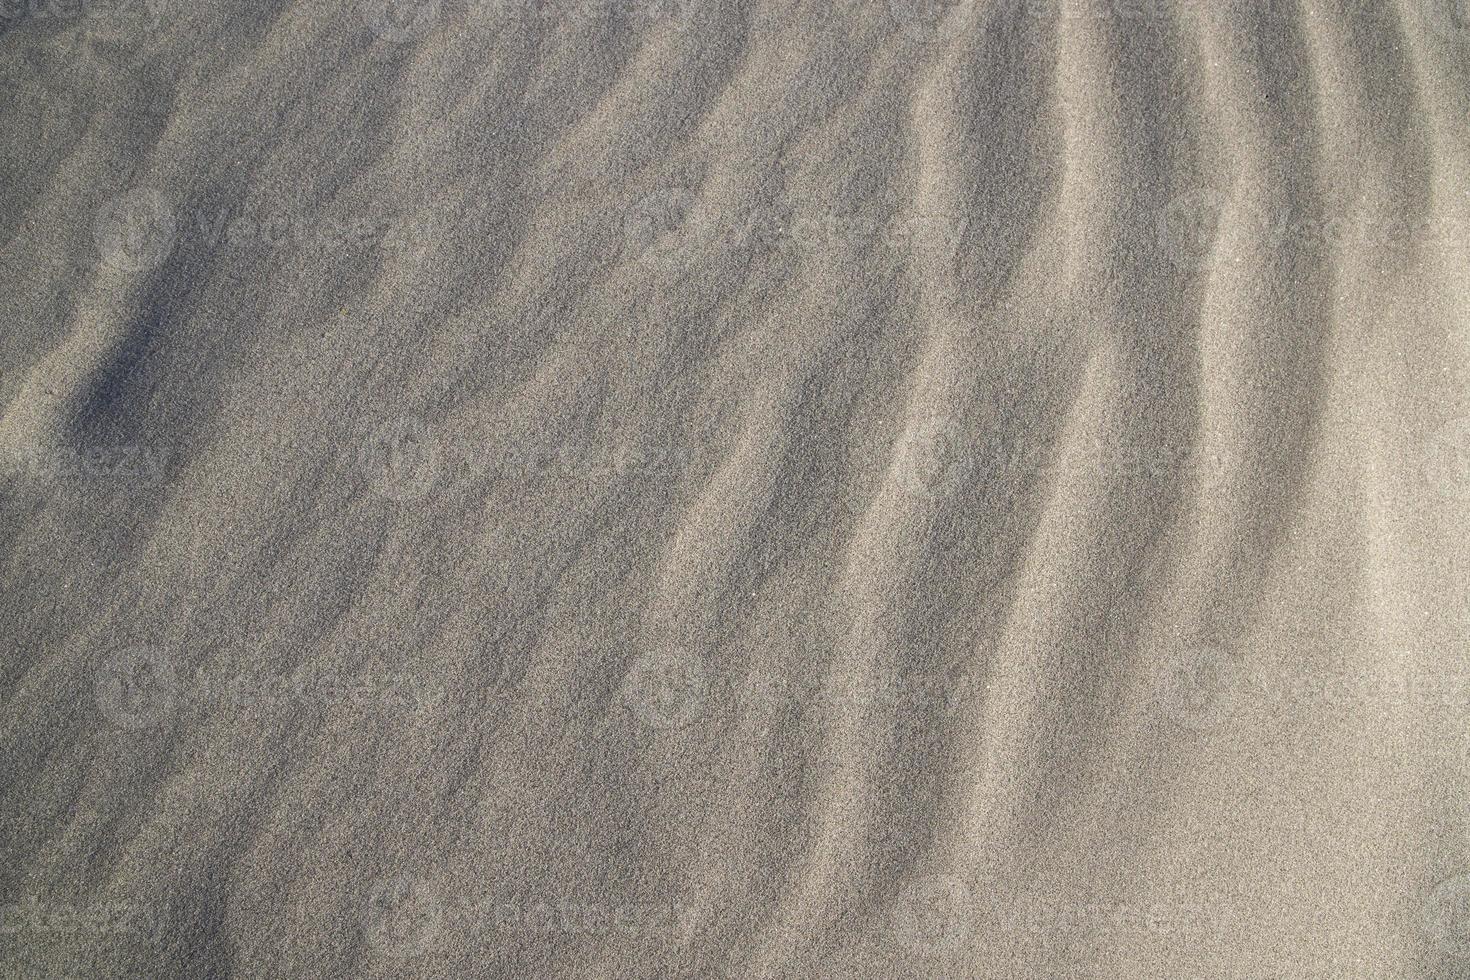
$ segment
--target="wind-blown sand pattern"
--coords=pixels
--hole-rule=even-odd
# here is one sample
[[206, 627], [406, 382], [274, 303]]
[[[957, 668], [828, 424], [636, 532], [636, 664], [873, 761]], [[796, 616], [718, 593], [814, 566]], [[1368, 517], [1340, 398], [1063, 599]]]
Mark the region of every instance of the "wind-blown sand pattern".
[[16, 0], [0, 5], [0, 324], [0, 624], [6, 637], [0, 722], [0, 975], [7, 977], [862, 977], [1377, 978], [1470, 976], [1470, 651], [1465, 549], [1470, 493], [1470, 10], [1456, 0], [830, 0], [369, 0], [363, 3]]

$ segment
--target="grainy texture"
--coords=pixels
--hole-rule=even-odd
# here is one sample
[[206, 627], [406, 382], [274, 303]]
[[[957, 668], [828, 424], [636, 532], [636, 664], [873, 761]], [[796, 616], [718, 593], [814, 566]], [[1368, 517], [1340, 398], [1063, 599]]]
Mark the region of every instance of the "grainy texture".
[[7, 977], [861, 977], [1377, 978], [1470, 976], [1466, 533], [1470, 526], [1470, 10], [1453, 0], [868, 0], [460, 0], [362, 3], [15, 0], [0, 5], [0, 636], [0, 975]]

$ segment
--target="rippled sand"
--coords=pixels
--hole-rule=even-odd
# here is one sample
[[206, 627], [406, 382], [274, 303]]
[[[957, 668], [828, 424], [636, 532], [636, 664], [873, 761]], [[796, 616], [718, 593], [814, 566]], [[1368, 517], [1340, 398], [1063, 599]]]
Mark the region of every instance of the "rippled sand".
[[1465, 558], [1470, 494], [1470, 10], [1457, 0], [826, 0], [369, 0], [365, 3], [14, 0], [0, 8], [0, 460], [0, 824], [0, 974], [6, 977], [1381, 978], [1470, 976], [1470, 650]]

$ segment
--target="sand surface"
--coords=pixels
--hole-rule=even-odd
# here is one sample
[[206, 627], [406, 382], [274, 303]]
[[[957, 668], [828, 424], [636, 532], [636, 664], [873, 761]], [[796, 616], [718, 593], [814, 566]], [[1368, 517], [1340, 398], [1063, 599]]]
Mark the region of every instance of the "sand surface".
[[0, 977], [1378, 978], [1470, 976], [1470, 557], [1470, 9], [1457, 0], [400, 0], [6, 0], [0, 27]]

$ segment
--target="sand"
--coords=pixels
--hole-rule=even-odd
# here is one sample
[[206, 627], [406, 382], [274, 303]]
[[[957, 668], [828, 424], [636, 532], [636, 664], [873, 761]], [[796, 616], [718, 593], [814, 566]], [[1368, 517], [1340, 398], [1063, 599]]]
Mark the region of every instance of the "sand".
[[592, 0], [365, 1], [8, 0], [0, 11], [0, 663], [0, 977], [858, 977], [1381, 978], [1470, 976], [1470, 675], [1465, 548], [1470, 492], [1470, 10], [1452, 0]]

